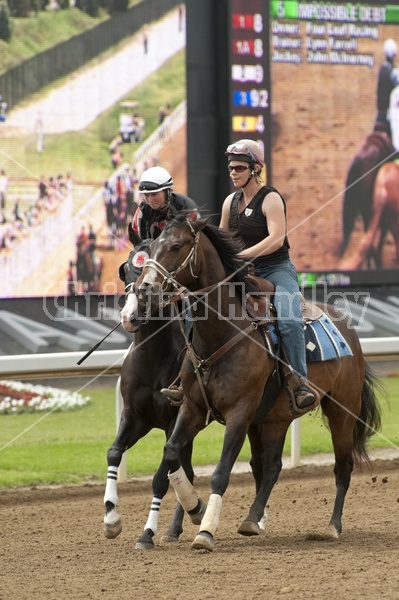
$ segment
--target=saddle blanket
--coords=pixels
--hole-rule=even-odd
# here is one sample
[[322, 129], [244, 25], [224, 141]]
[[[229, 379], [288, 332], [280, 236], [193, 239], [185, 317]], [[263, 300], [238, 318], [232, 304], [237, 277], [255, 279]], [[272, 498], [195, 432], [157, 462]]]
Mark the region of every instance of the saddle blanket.
[[[307, 362], [318, 362], [336, 359], [341, 357], [353, 355], [351, 350], [348, 344], [329, 317], [324, 313], [319, 319], [305, 324], [305, 334], [306, 356]], [[276, 351], [278, 342], [275, 327], [272, 323], [269, 330], [274, 347], [273, 352]]]

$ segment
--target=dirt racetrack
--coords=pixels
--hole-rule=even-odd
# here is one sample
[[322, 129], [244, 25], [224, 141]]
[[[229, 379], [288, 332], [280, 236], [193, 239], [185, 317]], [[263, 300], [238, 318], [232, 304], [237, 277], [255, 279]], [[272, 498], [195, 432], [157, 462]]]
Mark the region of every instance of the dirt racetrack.
[[[198, 528], [188, 522], [178, 545], [167, 546], [158, 544], [154, 551], [136, 551], [133, 546], [143, 527], [151, 498], [150, 481], [132, 481], [119, 486], [119, 510], [125, 527], [118, 539], [106, 540], [102, 530], [104, 488], [100, 485], [51, 489], [8, 490], [0, 492], [2, 532], [0, 551], [0, 600], [78, 600], [82, 599], [125, 600], [158, 598], [162, 600], [237, 600], [286, 598], [298, 600], [333, 596], [350, 600], [386, 598], [390, 600], [399, 597], [398, 547], [399, 535], [399, 461], [374, 461], [372, 472], [355, 473], [344, 510], [344, 532], [339, 540], [322, 539], [331, 514], [335, 487], [331, 467], [304, 466], [294, 470], [284, 469], [269, 502], [267, 532], [259, 537], [243, 538], [235, 532], [245, 515], [253, 494], [251, 474], [234, 474], [224, 498], [221, 521], [213, 553], [198, 552], [189, 548]], [[174, 505], [174, 494], [170, 491], [165, 499], [160, 521], [160, 535], [165, 529]], [[197, 479], [196, 488], [206, 500], [209, 493], [208, 478]]]

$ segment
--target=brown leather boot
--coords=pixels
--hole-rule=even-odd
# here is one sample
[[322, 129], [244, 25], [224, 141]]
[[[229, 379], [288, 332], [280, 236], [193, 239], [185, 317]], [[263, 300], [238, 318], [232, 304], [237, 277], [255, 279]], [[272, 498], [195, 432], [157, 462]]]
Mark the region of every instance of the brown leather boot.
[[302, 385], [294, 391], [295, 401], [297, 405], [300, 409], [308, 407], [316, 403], [316, 396], [306, 385]]
[[161, 393], [168, 397], [171, 400], [175, 402], [182, 402], [184, 397], [184, 392], [182, 387], [180, 384], [178, 387], [174, 385], [168, 388], [161, 388]]

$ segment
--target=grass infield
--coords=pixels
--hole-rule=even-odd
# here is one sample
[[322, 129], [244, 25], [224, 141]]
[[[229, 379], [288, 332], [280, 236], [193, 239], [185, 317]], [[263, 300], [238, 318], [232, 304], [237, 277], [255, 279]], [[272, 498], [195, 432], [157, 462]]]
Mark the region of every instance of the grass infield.
[[[115, 437], [116, 428], [115, 417], [115, 387], [97, 389], [86, 389], [81, 393], [91, 395], [91, 402], [84, 408], [71, 412], [44, 415], [40, 413], [0, 416], [0, 488], [23, 486], [60, 484], [73, 484], [105, 481], [107, 468], [106, 453]], [[372, 438], [369, 448], [391, 448], [399, 445], [399, 378], [391, 377], [382, 380], [387, 392], [387, 399], [379, 394], [383, 420], [382, 432]], [[153, 474], [159, 464], [165, 439], [162, 431], [154, 430], [139, 442], [127, 453], [128, 477], [134, 477]], [[303, 456], [332, 451], [331, 437], [321, 418], [320, 411], [301, 418], [301, 452]], [[224, 431], [223, 426], [213, 423], [196, 437], [194, 448], [194, 465], [216, 464], [220, 455]], [[250, 456], [249, 445], [246, 441], [238, 460], [249, 461]], [[289, 455], [291, 442], [289, 431], [283, 453]]]

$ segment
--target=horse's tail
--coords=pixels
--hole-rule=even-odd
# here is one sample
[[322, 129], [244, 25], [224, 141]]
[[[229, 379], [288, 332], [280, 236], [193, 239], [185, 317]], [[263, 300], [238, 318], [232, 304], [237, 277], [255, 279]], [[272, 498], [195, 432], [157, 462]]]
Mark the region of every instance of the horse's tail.
[[361, 397], [362, 402], [360, 415], [356, 422], [354, 430], [354, 447], [353, 454], [356, 465], [359, 466], [363, 461], [370, 465], [370, 461], [366, 447], [368, 439], [381, 430], [381, 409], [376, 394], [377, 389], [385, 395], [385, 390], [382, 384], [371, 370], [369, 365], [366, 363], [365, 377]]
[[343, 229], [343, 236], [340, 249], [340, 256], [342, 257], [348, 245], [350, 236], [353, 230], [356, 217], [359, 213], [358, 188], [356, 181], [360, 180], [363, 174], [362, 169], [362, 160], [356, 156], [350, 166], [347, 177], [345, 187], [345, 193], [343, 205], [342, 225]]

